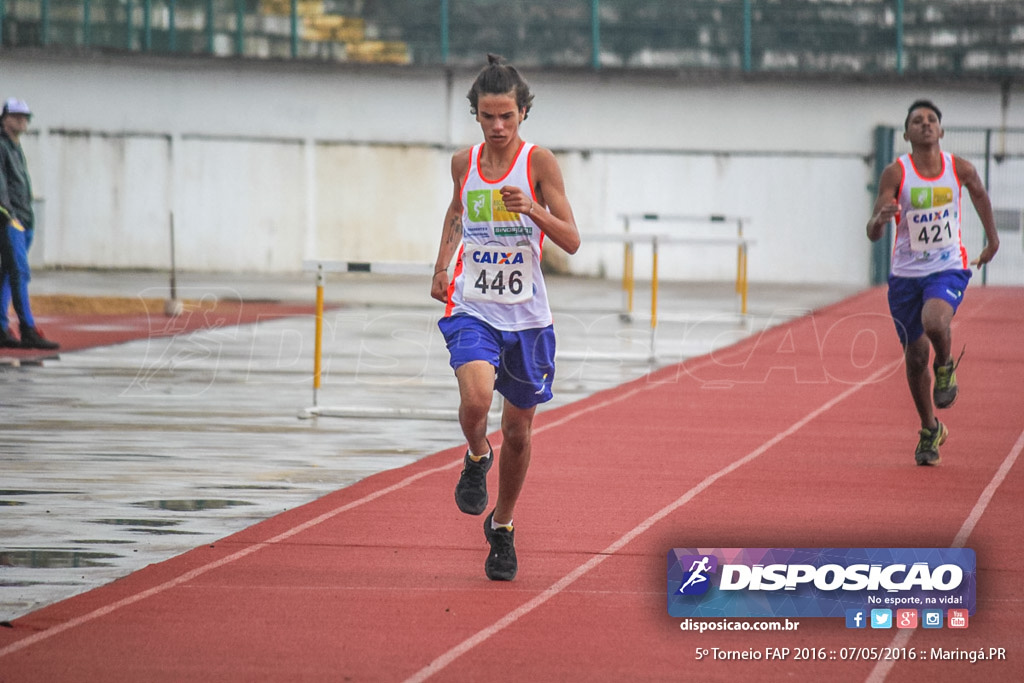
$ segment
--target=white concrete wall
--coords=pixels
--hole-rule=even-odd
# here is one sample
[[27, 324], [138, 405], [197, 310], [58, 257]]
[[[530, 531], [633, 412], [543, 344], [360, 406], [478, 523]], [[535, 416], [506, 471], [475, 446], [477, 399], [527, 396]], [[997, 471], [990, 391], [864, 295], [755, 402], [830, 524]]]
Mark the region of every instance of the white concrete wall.
[[[169, 221], [173, 210], [178, 268], [198, 270], [281, 272], [300, 270], [303, 258], [432, 261], [451, 188], [448, 163], [453, 150], [477, 142], [480, 133], [464, 99], [475, 73], [194, 58], [169, 60], [142, 56], [61, 56], [0, 52], [0, 96], [24, 97], [34, 109], [33, 131], [24, 142], [43, 214], [32, 261], [38, 266], [165, 268], [169, 262]], [[750, 217], [745, 233], [757, 242], [749, 258], [752, 281], [867, 283], [870, 246], [862, 232], [873, 196], [872, 131], [877, 124], [901, 125], [906, 106], [917, 96], [930, 96], [943, 108], [947, 125], [1024, 126], [1024, 94], [1017, 85], [1003, 110], [999, 85], [803, 80], [686, 79], [675, 73], [526, 72], [537, 98], [522, 135], [558, 152], [581, 232], [619, 232], [621, 213], [729, 214]], [[736, 271], [733, 249], [672, 247], [661, 251], [661, 277], [685, 279], [730, 279]], [[621, 248], [587, 241], [570, 263], [573, 273], [615, 275], [621, 273]], [[709, 234], [724, 227], [672, 225], [665, 228], [687, 234]], [[649, 275], [647, 254], [639, 250], [637, 277]]]

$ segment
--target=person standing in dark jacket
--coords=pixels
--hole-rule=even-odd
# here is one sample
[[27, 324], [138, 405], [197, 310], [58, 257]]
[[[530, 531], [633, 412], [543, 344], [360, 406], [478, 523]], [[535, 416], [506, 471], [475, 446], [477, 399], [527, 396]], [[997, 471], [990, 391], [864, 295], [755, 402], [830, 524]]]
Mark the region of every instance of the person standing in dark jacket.
[[[0, 222], [3, 226], [0, 242], [0, 346], [51, 350], [59, 348], [58, 344], [43, 337], [37, 329], [31, 311], [28, 290], [30, 271], [27, 254], [34, 234], [34, 215], [32, 207], [32, 189], [25, 156], [20, 143], [20, 137], [27, 130], [32, 111], [22, 99], [10, 98], [5, 101], [0, 118]], [[8, 309], [12, 301], [19, 320], [20, 342], [12, 336], [9, 329]]]

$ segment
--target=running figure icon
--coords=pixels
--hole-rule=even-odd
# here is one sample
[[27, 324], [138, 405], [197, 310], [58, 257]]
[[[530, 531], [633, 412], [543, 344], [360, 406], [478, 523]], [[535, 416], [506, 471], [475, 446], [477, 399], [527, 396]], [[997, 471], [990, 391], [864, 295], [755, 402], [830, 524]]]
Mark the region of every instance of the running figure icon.
[[689, 569], [690, 575], [680, 588], [678, 592], [684, 593], [689, 586], [708, 581], [706, 574], [711, 569], [708, 565], [709, 561], [709, 556], [704, 556], [698, 561], [694, 560]]

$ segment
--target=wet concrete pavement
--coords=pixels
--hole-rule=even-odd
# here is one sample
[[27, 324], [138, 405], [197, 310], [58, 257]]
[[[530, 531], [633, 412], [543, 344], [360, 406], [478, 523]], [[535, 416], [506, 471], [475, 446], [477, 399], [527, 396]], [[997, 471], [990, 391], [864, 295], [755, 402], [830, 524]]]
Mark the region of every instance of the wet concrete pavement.
[[[222, 537], [382, 470], [399, 467], [463, 441], [457, 422], [445, 417], [457, 407], [457, 391], [436, 321], [441, 312], [422, 277], [348, 274], [329, 276], [325, 295], [332, 307], [325, 315], [323, 381], [315, 403], [346, 417], [299, 418], [314, 402], [312, 383], [314, 328], [312, 317], [294, 317], [65, 353], [38, 366], [0, 366], [0, 620], [8, 620]], [[699, 355], [854, 293], [852, 288], [821, 286], [752, 286], [747, 320], [737, 321], [738, 302], [731, 283], [662, 283], [655, 360], [650, 360], [649, 288], [639, 287], [635, 317], [621, 318], [622, 293], [616, 281], [557, 277], [549, 281], [559, 347], [555, 400], [540, 409], [563, 405], [666, 365]], [[247, 301], [314, 302], [314, 275], [255, 277], [221, 274], [188, 274], [178, 277], [178, 298], [226, 297]], [[166, 298], [166, 276], [157, 273], [35, 272], [32, 293]], [[449, 503], [448, 491], [439, 493], [439, 504]]]

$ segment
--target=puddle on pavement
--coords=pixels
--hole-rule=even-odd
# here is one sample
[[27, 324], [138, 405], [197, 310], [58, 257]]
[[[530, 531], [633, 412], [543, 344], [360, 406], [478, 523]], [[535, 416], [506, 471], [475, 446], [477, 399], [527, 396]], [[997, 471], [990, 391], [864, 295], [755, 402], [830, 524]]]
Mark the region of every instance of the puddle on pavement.
[[44, 569], [57, 569], [91, 567], [102, 567], [113, 566], [112, 562], [104, 561], [120, 558], [118, 554], [72, 550], [40, 549], [18, 549], [16, 550], [0, 550], [0, 567], [10, 567]]
[[[124, 527], [126, 531], [133, 533], [140, 533], [152, 535], [201, 535], [201, 532], [180, 530], [169, 528], [182, 524], [180, 520], [121, 519], [120, 519], [93, 520], [93, 523], [114, 525]], [[106, 541], [75, 541], [79, 543], [103, 543]], [[122, 543], [134, 543], [134, 541], [116, 541]]]
[[80, 493], [76, 491], [50, 491], [38, 490], [16, 489], [0, 489], [0, 503], [0, 507], [13, 507], [26, 505], [26, 501], [12, 500], [5, 499], [8, 497], [16, 497], [59, 494], [60, 495], [74, 495]]
[[63, 495], [74, 494], [80, 494], [80, 491], [66, 491], [58, 490], [54, 491], [38, 490], [6, 489], [0, 489], [0, 496], [9, 496], [14, 497], [40, 495], [46, 495], [59, 494]]
[[[27, 588], [44, 585], [61, 585], [63, 584], [37, 581], [6, 581], [0, 580], [0, 588]], [[0, 625], [2, 625], [1, 621]]]
[[165, 510], [177, 512], [187, 512], [222, 509], [240, 506], [251, 505], [255, 504], [247, 501], [221, 499], [182, 499], [178, 500], [164, 500], [144, 501], [131, 504], [142, 508]]
[[295, 488], [291, 486], [277, 485], [257, 485], [229, 485], [198, 487], [201, 490], [245, 490], [268, 491], [289, 491]]
[[[88, 456], [90, 460], [101, 461], [119, 461], [126, 460], [130, 461], [155, 460], [171, 460], [173, 455], [154, 453], [103, 453], [84, 453], [81, 455]], [[133, 430], [120, 423], [107, 429], [109, 431], [115, 431], [122, 433]], [[151, 431], [153, 427], [142, 427], [133, 431]], [[67, 426], [68, 431], [72, 431], [77, 428], [77, 424]]]
[[93, 520], [95, 523], [121, 526], [142, 527], [164, 527], [175, 526], [181, 523], [179, 520], [158, 520], [136, 519], [102, 519], [100, 520]]

